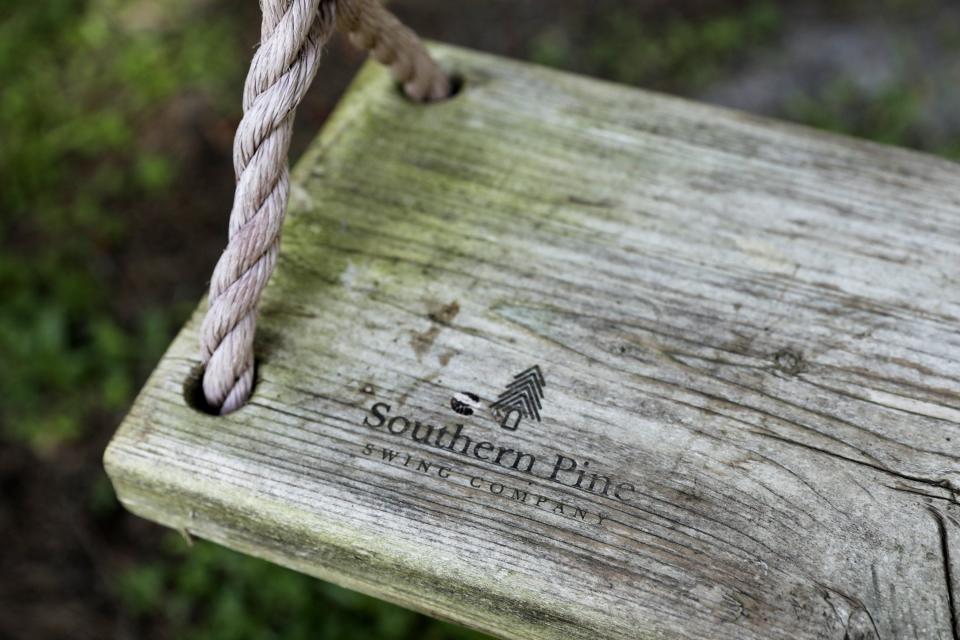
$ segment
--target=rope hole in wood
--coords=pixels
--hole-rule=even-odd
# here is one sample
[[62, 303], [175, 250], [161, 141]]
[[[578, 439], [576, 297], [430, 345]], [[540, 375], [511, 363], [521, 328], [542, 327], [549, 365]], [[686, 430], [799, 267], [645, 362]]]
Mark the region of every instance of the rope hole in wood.
[[[194, 367], [185, 379], [183, 393], [186, 404], [196, 411], [205, 415], [219, 417], [225, 414], [220, 409], [209, 403], [203, 389], [203, 378], [206, 366], [201, 364]], [[261, 362], [259, 357], [255, 357], [254, 364], [253, 383], [248, 399], [238, 410], [247, 405], [256, 392], [259, 381], [259, 374]]]
[[394, 87], [395, 91], [405, 100], [419, 106], [428, 106], [435, 105], [450, 101], [457, 97], [465, 87], [467, 81], [465, 77], [462, 73], [455, 71], [444, 70], [449, 82], [449, 90], [447, 95], [438, 99], [428, 100], [416, 100], [412, 98], [404, 88], [403, 84], [399, 82], [395, 82]]

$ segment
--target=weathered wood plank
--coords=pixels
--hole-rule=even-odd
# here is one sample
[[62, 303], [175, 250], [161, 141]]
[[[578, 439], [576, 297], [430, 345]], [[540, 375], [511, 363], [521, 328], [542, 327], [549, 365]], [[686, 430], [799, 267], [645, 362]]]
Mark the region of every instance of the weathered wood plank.
[[[960, 167], [945, 161], [440, 46], [438, 55], [468, 79], [461, 96], [433, 107], [414, 106], [399, 97], [383, 70], [367, 66], [299, 168], [278, 271], [266, 294], [258, 339], [258, 384], [251, 404], [226, 418], [203, 415], [185, 402], [185, 380], [196, 371], [196, 316], [173, 343], [106, 453], [106, 466], [125, 506], [145, 517], [362, 591], [509, 638], [838, 638], [956, 638], [960, 554]], [[501, 427], [490, 408], [516, 374], [535, 364], [545, 377], [540, 421], [526, 417], [514, 432]], [[450, 397], [468, 391], [481, 399], [472, 416], [454, 413]]]

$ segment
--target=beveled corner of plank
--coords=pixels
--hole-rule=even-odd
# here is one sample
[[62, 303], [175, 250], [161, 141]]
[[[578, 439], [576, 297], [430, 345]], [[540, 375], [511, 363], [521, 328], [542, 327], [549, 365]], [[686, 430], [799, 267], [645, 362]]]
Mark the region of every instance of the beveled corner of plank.
[[257, 339], [257, 386], [249, 405], [223, 418], [192, 409], [185, 390], [197, 371], [198, 310], [162, 359], [105, 453], [106, 468], [125, 507], [146, 518], [328, 580], [509, 639], [709, 638], [715, 639], [956, 638], [960, 557], [960, 169], [951, 162], [439, 45], [438, 57], [467, 80], [452, 100], [425, 107], [405, 101], [382, 68], [367, 65], [296, 170], [278, 269], [264, 296]]

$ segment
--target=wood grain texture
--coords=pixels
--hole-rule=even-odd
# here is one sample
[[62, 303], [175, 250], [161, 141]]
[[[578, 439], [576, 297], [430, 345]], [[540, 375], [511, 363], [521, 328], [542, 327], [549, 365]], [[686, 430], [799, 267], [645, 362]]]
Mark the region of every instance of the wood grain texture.
[[[467, 78], [464, 92], [448, 102], [421, 108], [402, 99], [382, 69], [367, 66], [297, 170], [279, 269], [265, 296], [258, 338], [258, 383], [250, 405], [224, 419], [199, 413], [185, 401], [185, 381], [196, 372], [198, 314], [175, 340], [107, 450], [105, 463], [123, 504], [144, 517], [305, 572], [506, 638], [957, 639], [960, 587], [960, 167], [946, 161], [450, 48], [436, 47], [441, 60]], [[516, 374], [535, 364], [544, 374], [542, 421], [525, 418], [514, 432], [502, 428], [489, 408]], [[472, 416], [452, 412], [451, 395], [472, 392], [482, 400]]]

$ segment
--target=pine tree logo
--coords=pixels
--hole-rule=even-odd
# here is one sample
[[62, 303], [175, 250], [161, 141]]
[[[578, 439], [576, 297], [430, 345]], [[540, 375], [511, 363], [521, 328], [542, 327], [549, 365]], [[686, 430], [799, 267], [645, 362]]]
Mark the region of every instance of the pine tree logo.
[[540, 414], [542, 407], [541, 401], [544, 397], [545, 380], [538, 365], [534, 365], [515, 376], [504, 391], [491, 406], [492, 410], [503, 428], [509, 430], [516, 430], [522, 418], [541, 421]]

